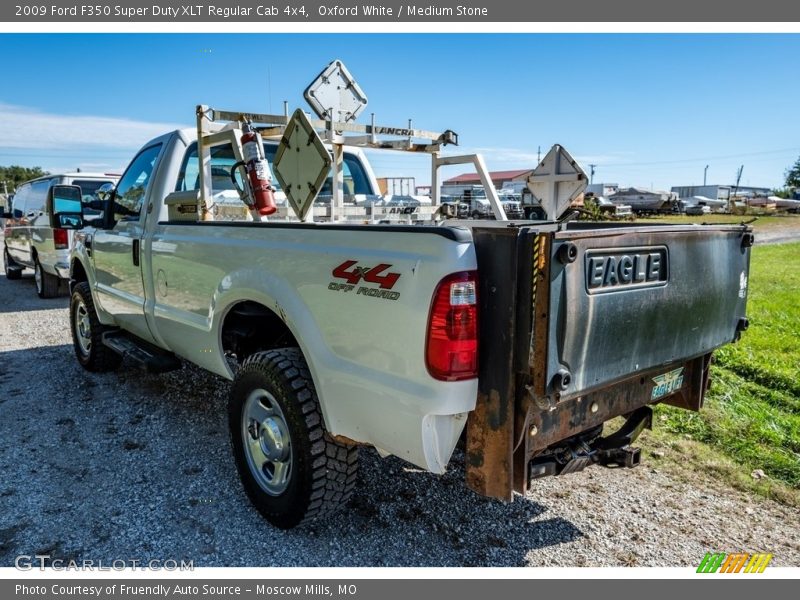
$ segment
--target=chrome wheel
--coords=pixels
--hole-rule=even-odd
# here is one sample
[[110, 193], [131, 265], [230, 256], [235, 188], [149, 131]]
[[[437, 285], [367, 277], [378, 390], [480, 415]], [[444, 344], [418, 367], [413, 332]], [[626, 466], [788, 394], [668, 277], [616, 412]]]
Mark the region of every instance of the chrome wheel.
[[92, 344], [91, 335], [91, 324], [88, 309], [83, 301], [80, 300], [75, 303], [74, 314], [74, 319], [76, 331], [76, 340], [81, 351], [86, 357], [90, 353]]
[[285, 417], [276, 399], [264, 389], [255, 389], [247, 398], [242, 412], [241, 431], [246, 458], [251, 472], [261, 488], [269, 495], [277, 496], [285, 491], [290, 480], [292, 464], [292, 454], [291, 439]]

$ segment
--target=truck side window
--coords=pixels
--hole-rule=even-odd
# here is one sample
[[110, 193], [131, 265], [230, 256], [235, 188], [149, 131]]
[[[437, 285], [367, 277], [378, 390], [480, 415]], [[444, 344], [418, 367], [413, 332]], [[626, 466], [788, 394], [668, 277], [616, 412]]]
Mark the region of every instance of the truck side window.
[[48, 190], [52, 180], [39, 180], [32, 183], [26, 196], [25, 207], [24, 209], [26, 214], [39, 213], [44, 211], [45, 204]]
[[24, 216], [25, 200], [30, 189], [30, 184], [26, 184], [18, 188], [12, 202], [12, 213], [14, 219], [20, 219]]
[[152, 174], [155, 162], [161, 150], [161, 144], [156, 144], [145, 149], [135, 158], [123, 175], [118, 184], [113, 198], [114, 204], [113, 208], [115, 220], [139, 220], [141, 210], [148, 184]]

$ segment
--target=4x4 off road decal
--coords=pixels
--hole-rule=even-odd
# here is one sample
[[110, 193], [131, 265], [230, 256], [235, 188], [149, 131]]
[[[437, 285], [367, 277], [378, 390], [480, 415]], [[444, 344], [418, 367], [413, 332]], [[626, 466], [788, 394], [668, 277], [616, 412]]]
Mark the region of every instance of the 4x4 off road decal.
[[[333, 291], [350, 292], [356, 288], [356, 295], [393, 300], [399, 299], [400, 293], [391, 290], [402, 275], [398, 273], [386, 272], [392, 265], [383, 263], [373, 267], [359, 266], [357, 260], [348, 260], [333, 268], [332, 277], [343, 280], [347, 283], [329, 282], [328, 289]], [[378, 288], [371, 286], [358, 284], [363, 283], [370, 284], [377, 284]]]

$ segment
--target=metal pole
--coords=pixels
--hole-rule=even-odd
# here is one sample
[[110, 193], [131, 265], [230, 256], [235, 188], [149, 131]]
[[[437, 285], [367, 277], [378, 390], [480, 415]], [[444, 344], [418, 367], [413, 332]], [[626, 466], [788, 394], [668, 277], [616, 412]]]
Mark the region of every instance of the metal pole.
[[206, 119], [206, 115], [209, 110], [208, 105], [199, 105], [196, 110], [197, 124], [196, 122], [199, 171], [200, 202], [198, 204], [199, 218], [203, 221], [209, 221], [214, 220], [214, 216], [211, 210], [212, 186], [211, 169], [211, 160], [210, 149], [205, 138], [206, 134], [209, 133]]
[[705, 187], [707, 184], [707, 170], [708, 172], [709, 165], [706, 165], [704, 169], [704, 173], [703, 186]]
[[333, 162], [332, 187], [331, 218], [332, 222], [338, 221], [343, 212], [344, 199], [343, 196], [343, 160], [344, 148], [342, 144], [333, 143]]
[[438, 181], [438, 166], [439, 152], [437, 151], [431, 153], [431, 203], [434, 208], [440, 205], [440, 191]]

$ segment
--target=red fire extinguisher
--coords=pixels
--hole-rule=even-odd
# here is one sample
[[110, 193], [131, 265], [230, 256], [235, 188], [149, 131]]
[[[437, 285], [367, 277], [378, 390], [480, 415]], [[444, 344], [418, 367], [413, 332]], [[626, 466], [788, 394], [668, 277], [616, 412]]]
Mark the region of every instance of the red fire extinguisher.
[[254, 207], [262, 217], [275, 213], [277, 209], [274, 199], [269, 166], [264, 154], [261, 136], [252, 127], [249, 123], [245, 123], [242, 129], [243, 133], [241, 140], [245, 168], [252, 192]]

